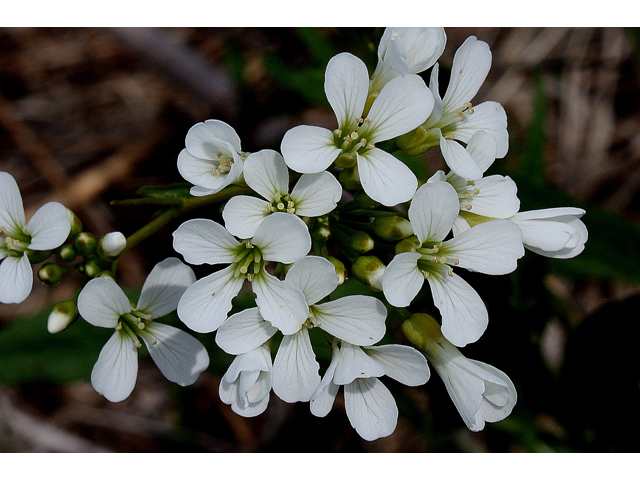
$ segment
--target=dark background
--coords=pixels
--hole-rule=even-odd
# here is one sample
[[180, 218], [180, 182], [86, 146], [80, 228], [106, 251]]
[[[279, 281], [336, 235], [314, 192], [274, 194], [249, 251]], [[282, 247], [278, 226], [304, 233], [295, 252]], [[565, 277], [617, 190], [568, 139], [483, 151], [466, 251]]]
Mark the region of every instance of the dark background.
[[[72, 276], [51, 289], [36, 283], [29, 299], [20, 305], [0, 305], [0, 452], [76, 451], [159, 452], [207, 451], [322, 452], [638, 452], [640, 378], [637, 356], [640, 267], [640, 134], [637, 30], [617, 28], [447, 28], [448, 45], [440, 62], [445, 78], [456, 48], [471, 34], [492, 45], [493, 69], [473, 104], [490, 99], [504, 104], [509, 119], [510, 153], [488, 172], [512, 175], [518, 185], [523, 209], [566, 206], [585, 207], [590, 237], [586, 250], [575, 259], [558, 262], [527, 253], [513, 274], [500, 277], [466, 276], [489, 306], [490, 326], [480, 341], [463, 349], [463, 354], [505, 370], [517, 387], [519, 398], [511, 417], [476, 434], [466, 429], [436, 373], [423, 387], [409, 388], [385, 378], [400, 407], [400, 419], [394, 435], [374, 442], [363, 441], [349, 425], [340, 396], [326, 419], [312, 417], [307, 404], [286, 404], [272, 394], [268, 410], [258, 418], [244, 419], [218, 400], [218, 384], [231, 359], [214, 346], [214, 334], [197, 336], [208, 346], [213, 363], [193, 387], [180, 388], [165, 380], [148, 356], [142, 356], [137, 386], [129, 400], [113, 405], [95, 393], [87, 378], [108, 333], [80, 321], [55, 337], [46, 331], [46, 316], [55, 302], [73, 296], [80, 279]], [[381, 28], [301, 29], [286, 28], [158, 29], [7, 28], [0, 30], [0, 170], [12, 173], [20, 186], [28, 216], [46, 201], [58, 200], [76, 212], [87, 229], [99, 235], [118, 229], [128, 236], [156, 214], [154, 208], [113, 206], [110, 201], [134, 197], [141, 186], [181, 183], [175, 162], [189, 127], [210, 117], [226, 121], [238, 131], [244, 152], [279, 147], [282, 136], [291, 126], [306, 124], [335, 128], [335, 119], [323, 94], [325, 63], [335, 54], [346, 50], [362, 58], [373, 72]], [[119, 265], [119, 283], [135, 291], [156, 262], [172, 255], [171, 232], [187, 217], [219, 218], [218, 207], [207, 207], [175, 221], [125, 255]], [[438, 152], [424, 155], [424, 174], [444, 166]], [[404, 342], [396, 324], [389, 324], [389, 340]], [[198, 277], [209, 271], [196, 269]]]

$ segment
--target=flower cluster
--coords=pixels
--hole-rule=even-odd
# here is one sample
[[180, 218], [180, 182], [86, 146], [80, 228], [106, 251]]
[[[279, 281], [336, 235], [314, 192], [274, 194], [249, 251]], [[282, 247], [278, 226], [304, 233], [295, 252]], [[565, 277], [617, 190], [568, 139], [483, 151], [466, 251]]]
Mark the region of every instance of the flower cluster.
[[[30, 252], [56, 249], [61, 259], [69, 237], [83, 256], [82, 269], [91, 279], [77, 296], [77, 313], [94, 326], [116, 329], [99, 356], [91, 377], [95, 389], [113, 402], [127, 398], [135, 386], [138, 348], [144, 344], [166, 378], [181, 385], [193, 384], [210, 363], [203, 345], [188, 333], [155, 320], [175, 310], [185, 326], [201, 334], [215, 332], [216, 345], [235, 358], [220, 381], [219, 397], [241, 416], [257, 416], [266, 410], [272, 392], [285, 402], [309, 402], [312, 415], [327, 416], [342, 385], [348, 421], [363, 439], [373, 440], [393, 433], [399, 412], [392, 394], [380, 379], [385, 375], [406, 386], [423, 385], [430, 377], [429, 361], [441, 378], [466, 425], [474, 432], [509, 415], [517, 401], [514, 385], [500, 369], [464, 357], [459, 349], [481, 338], [487, 327], [490, 313], [475, 289], [465, 279], [465, 270], [490, 275], [513, 273], [526, 249], [547, 257], [570, 258], [581, 252], [588, 237], [580, 208], [559, 208], [521, 212], [515, 181], [506, 176], [484, 174], [508, 149], [507, 116], [497, 102], [472, 103], [492, 66], [489, 45], [470, 36], [456, 52], [444, 98], [440, 96], [438, 60], [447, 42], [443, 28], [387, 28], [380, 41], [377, 65], [371, 77], [364, 61], [349, 53], [336, 54], [326, 65], [324, 91], [336, 118], [335, 130], [302, 124], [285, 133], [280, 149], [243, 152], [236, 130], [220, 120], [208, 120], [191, 127], [177, 162], [179, 173], [191, 184], [190, 197], [217, 203], [232, 188], [242, 188], [242, 194], [229, 194], [221, 214], [223, 223], [203, 217], [187, 220], [173, 232], [173, 247], [189, 265], [212, 265], [211, 273], [199, 279], [176, 257], [154, 266], [135, 305], [114, 281], [115, 263], [105, 268], [134, 242], [112, 233], [90, 248], [72, 225], [74, 219], [60, 204], [45, 204], [26, 225], [17, 186], [9, 174], [0, 173], [0, 278], [13, 280], [0, 284], [0, 302], [21, 302], [31, 290]], [[419, 155], [438, 147], [449, 169], [420, 180], [402, 158]], [[412, 346], [389, 343], [385, 338], [388, 313], [404, 320], [402, 330]], [[50, 331], [61, 331], [74, 319], [73, 302], [68, 312], [61, 306], [50, 316]], [[244, 287], [253, 293], [256, 305], [234, 312], [232, 301]], [[340, 289], [348, 274], [371, 290], [365, 296]], [[431, 307], [418, 297], [427, 282], [440, 322], [427, 314]], [[324, 342], [331, 357], [318, 358], [317, 343]], [[431, 68], [428, 87], [420, 74]]]

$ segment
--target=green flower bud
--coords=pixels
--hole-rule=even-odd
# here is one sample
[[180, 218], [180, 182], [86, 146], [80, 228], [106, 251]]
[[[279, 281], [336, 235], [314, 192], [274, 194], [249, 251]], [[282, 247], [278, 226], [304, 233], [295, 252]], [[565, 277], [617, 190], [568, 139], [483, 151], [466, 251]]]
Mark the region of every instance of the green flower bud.
[[38, 277], [44, 284], [49, 285], [54, 285], [60, 282], [63, 275], [61, 267], [54, 263], [48, 263], [39, 268], [38, 273], [37, 272]]
[[407, 339], [421, 350], [426, 351], [430, 350], [433, 340], [443, 337], [441, 330], [440, 324], [430, 315], [422, 313], [416, 313], [402, 323], [403, 332]]
[[92, 259], [84, 263], [84, 273], [88, 276], [93, 278], [99, 276], [103, 270], [103, 266], [102, 262], [96, 259]]
[[395, 255], [402, 253], [409, 252], [415, 252], [421, 245], [416, 236], [412, 235], [397, 243], [395, 247]]
[[115, 279], [113, 275], [110, 271], [106, 270], [104, 270], [97, 276], [100, 278], [104, 278], [109, 279], [115, 281]]
[[96, 250], [97, 244], [95, 237], [92, 233], [84, 231], [75, 236], [75, 246], [77, 251], [80, 255], [85, 256], [93, 254]]
[[343, 169], [339, 175], [339, 180], [346, 190], [361, 190], [362, 188], [357, 170], [357, 166], [353, 166], [355, 167]]
[[401, 217], [393, 215], [391, 216], [378, 217], [374, 220], [373, 225], [375, 234], [384, 240], [393, 241], [398, 241], [414, 234], [409, 221]]
[[327, 241], [331, 235], [331, 230], [327, 225], [321, 224], [315, 226], [311, 231], [311, 236], [313, 240], [323, 243]]
[[336, 158], [335, 163], [337, 167], [344, 168], [350, 168], [355, 166], [357, 161], [355, 153], [348, 154], [342, 153]]
[[31, 264], [37, 264], [42, 262], [46, 260], [50, 257], [52, 252], [49, 250], [44, 251], [32, 250], [26, 250], [26, 253]]
[[401, 136], [396, 139], [396, 145], [406, 154], [412, 156], [420, 155], [433, 148], [439, 145], [440, 141], [439, 133], [437, 129], [431, 129], [427, 131], [421, 125], [415, 129]]
[[56, 304], [48, 317], [47, 326], [48, 331], [52, 334], [58, 333], [66, 329], [78, 319], [79, 315], [77, 305], [74, 300], [64, 300]]
[[120, 232], [110, 232], [100, 239], [98, 247], [99, 254], [107, 258], [112, 258], [120, 255], [126, 246], [127, 242], [126, 237]]
[[371, 251], [374, 247], [374, 241], [368, 233], [361, 231], [359, 231], [352, 234], [349, 240], [349, 245], [352, 249], [358, 253], [362, 254]]
[[377, 292], [382, 291], [381, 279], [386, 267], [381, 260], [374, 256], [360, 256], [353, 265], [351, 271], [354, 277], [355, 277], [368, 287]]
[[346, 273], [347, 273], [343, 262], [334, 257], [330, 256], [328, 259], [334, 266], [335, 267], [335, 271], [339, 278], [339, 282], [338, 285], [340, 285], [345, 282], [346, 277]]
[[76, 248], [72, 245], [69, 244], [61, 246], [58, 255], [61, 260], [65, 262], [72, 262], [77, 256]]
[[81, 220], [76, 216], [74, 212], [67, 208], [67, 212], [71, 226], [69, 235], [67, 239], [69, 240], [73, 239], [83, 230], [83, 226]]
[[371, 199], [367, 194], [361, 191], [354, 194], [354, 205], [364, 209], [374, 209], [380, 206], [380, 203]]

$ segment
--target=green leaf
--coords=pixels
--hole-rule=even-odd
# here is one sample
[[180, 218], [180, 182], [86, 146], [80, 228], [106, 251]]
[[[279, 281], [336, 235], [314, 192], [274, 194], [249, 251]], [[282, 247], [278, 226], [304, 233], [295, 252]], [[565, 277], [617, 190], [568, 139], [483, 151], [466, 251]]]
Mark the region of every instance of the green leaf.
[[141, 187], [137, 193], [142, 196], [154, 198], [192, 198], [190, 191], [191, 185], [187, 183], [182, 183], [166, 186], [155, 186], [153, 185]]

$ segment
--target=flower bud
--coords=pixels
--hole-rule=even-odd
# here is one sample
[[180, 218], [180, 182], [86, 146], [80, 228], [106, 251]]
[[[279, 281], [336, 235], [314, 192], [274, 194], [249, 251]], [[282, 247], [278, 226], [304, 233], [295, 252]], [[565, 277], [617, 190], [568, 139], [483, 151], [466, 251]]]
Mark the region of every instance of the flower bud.
[[355, 193], [353, 203], [354, 201], [354, 206], [365, 209], [374, 209], [380, 206], [380, 203], [371, 199], [367, 194], [362, 191]]
[[362, 189], [357, 169], [357, 166], [350, 168], [346, 168], [341, 171], [339, 175], [339, 179], [345, 189], [350, 190], [358, 190]]
[[396, 139], [396, 145], [406, 154], [412, 156], [418, 156], [435, 147], [439, 146], [440, 142], [440, 133], [435, 129], [426, 130], [421, 125], [415, 129], [401, 136]]
[[38, 271], [38, 277], [44, 284], [49, 285], [54, 285], [60, 282], [63, 274], [61, 267], [54, 263], [47, 263], [41, 267]]
[[58, 255], [61, 260], [65, 262], [72, 262], [77, 256], [76, 248], [72, 245], [69, 244], [61, 246]]
[[83, 256], [90, 255], [96, 251], [97, 243], [95, 237], [92, 233], [84, 231], [78, 234], [75, 238], [74, 242], [78, 253]]
[[402, 327], [403, 332], [407, 339], [421, 350], [425, 351], [429, 350], [433, 340], [443, 336], [441, 330], [440, 324], [430, 315], [422, 313], [416, 313], [403, 322]]
[[74, 300], [65, 300], [57, 303], [48, 317], [47, 326], [48, 331], [52, 334], [58, 333], [66, 329], [78, 319], [79, 315], [77, 305]]
[[323, 224], [319, 224], [314, 227], [311, 231], [311, 236], [313, 240], [318, 242], [325, 243], [329, 239], [331, 235], [331, 231], [328, 226]]
[[395, 254], [397, 255], [401, 253], [410, 252], [415, 252], [421, 245], [416, 236], [412, 235], [397, 243], [395, 247]]
[[375, 291], [382, 291], [381, 279], [386, 267], [381, 260], [374, 256], [360, 256], [352, 266], [351, 273], [366, 286]]
[[70, 240], [76, 237], [82, 231], [83, 227], [81, 220], [76, 216], [74, 212], [67, 208], [67, 212], [68, 216], [71, 226], [70, 232], [67, 239]]
[[343, 262], [334, 257], [331, 256], [327, 259], [334, 265], [336, 274], [338, 275], [339, 279], [338, 285], [340, 285], [345, 282], [346, 277], [346, 273], [347, 273]]
[[91, 259], [84, 264], [84, 273], [88, 276], [92, 278], [99, 276], [103, 270], [103, 266], [102, 262], [96, 259]]
[[374, 241], [368, 233], [361, 231], [359, 231], [352, 234], [349, 240], [349, 245], [352, 249], [358, 253], [362, 254], [371, 251], [374, 247]]
[[353, 168], [356, 164], [356, 156], [354, 153], [348, 154], [342, 153], [336, 158], [335, 163], [337, 167], [344, 168]]
[[126, 237], [120, 232], [110, 232], [101, 238], [99, 242], [99, 252], [107, 257], [116, 257], [120, 255], [126, 246], [127, 242]]
[[398, 241], [414, 234], [409, 221], [401, 217], [393, 215], [392, 216], [377, 217], [373, 223], [374, 231], [376, 235], [385, 240], [392, 241]]
[[115, 279], [113, 275], [110, 271], [106, 270], [103, 270], [98, 276], [99, 278], [103, 278], [115, 281]]
[[46, 260], [50, 257], [52, 252], [49, 250], [44, 251], [34, 250], [27, 250], [26, 253], [31, 264], [37, 264], [42, 262]]

